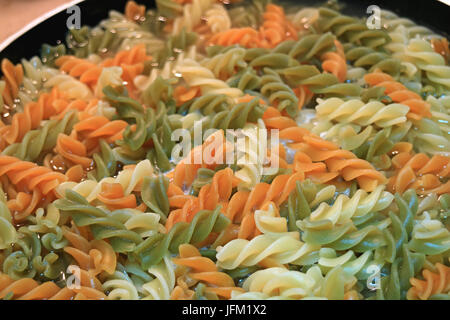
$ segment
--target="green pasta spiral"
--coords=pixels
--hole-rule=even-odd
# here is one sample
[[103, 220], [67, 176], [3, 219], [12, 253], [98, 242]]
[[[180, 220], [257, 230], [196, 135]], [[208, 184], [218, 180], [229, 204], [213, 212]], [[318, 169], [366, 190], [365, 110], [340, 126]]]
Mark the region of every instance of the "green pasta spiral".
[[151, 210], [161, 216], [162, 222], [166, 221], [169, 211], [169, 201], [167, 196], [167, 192], [169, 181], [169, 179], [161, 174], [156, 177], [145, 177], [142, 184], [142, 190], [141, 194], [142, 200]]
[[142, 237], [137, 233], [126, 228], [124, 223], [130, 215], [126, 210], [118, 210], [113, 212], [103, 209], [97, 208], [89, 204], [86, 199], [81, 196], [77, 193], [71, 190], [66, 190], [66, 198], [55, 201], [55, 205], [60, 211], [65, 212], [71, 216], [77, 226], [89, 226], [96, 240], [108, 239], [116, 252], [130, 252], [134, 250], [137, 244], [142, 243]]
[[386, 53], [379, 51], [377, 51], [371, 48], [362, 46], [352, 46], [346, 46], [345, 55], [346, 59], [353, 63], [353, 67], [362, 67], [368, 70], [368, 72], [372, 72], [378, 69], [383, 72], [387, 73], [393, 76], [398, 76], [402, 70], [403, 67], [400, 60], [392, 57]]
[[100, 181], [102, 178], [114, 176], [117, 170], [117, 160], [111, 148], [105, 140], [101, 139], [99, 142], [100, 148], [100, 153], [94, 153], [93, 157], [95, 165], [95, 170], [89, 172], [89, 177], [94, 177], [94, 180]]
[[198, 212], [190, 223], [184, 222], [176, 223], [167, 234], [160, 234], [147, 238], [146, 240], [136, 247], [135, 251], [141, 262], [142, 268], [146, 269], [153, 265], [159, 263], [167, 252], [177, 252], [180, 244], [185, 243], [190, 243], [194, 244], [203, 241], [212, 232], [219, 232], [225, 229], [230, 224], [230, 220], [220, 213], [220, 206], [213, 211], [209, 210], [203, 210]]
[[269, 99], [272, 104], [277, 102], [279, 111], [286, 110], [290, 117], [296, 117], [298, 110], [298, 99], [293, 91], [281, 78], [276, 72], [268, 68], [264, 68], [264, 74], [261, 78], [262, 85], [261, 89], [261, 93]]
[[320, 8], [319, 11], [320, 16], [319, 23], [319, 27], [322, 32], [326, 32], [331, 31], [337, 38], [345, 43], [349, 42], [354, 44], [366, 46], [370, 48], [378, 48], [384, 45], [390, 41], [389, 35], [384, 30], [369, 30], [363, 21], [349, 16], [343, 15], [340, 13], [331, 9], [325, 8]]
[[58, 136], [61, 133], [66, 134], [70, 134], [74, 125], [78, 120], [77, 111], [68, 111], [62, 120], [50, 120], [46, 123], [41, 128], [27, 132], [21, 142], [12, 144], [3, 150], [2, 154], [16, 157], [26, 161], [36, 161], [42, 159], [44, 153], [47, 153], [55, 147]]
[[35, 278], [44, 280], [56, 280], [65, 270], [65, 263], [62, 257], [62, 253], [49, 252], [45, 253], [42, 247], [42, 244], [37, 234], [25, 228], [21, 228], [19, 231], [18, 238], [14, 245], [14, 251], [9, 253], [3, 262], [2, 270], [11, 278], [17, 280], [23, 278]]
[[335, 75], [328, 73], [321, 73], [314, 65], [301, 65], [287, 68], [278, 71], [286, 80], [287, 84], [294, 87], [301, 85], [307, 85], [312, 92], [316, 94], [323, 94], [324, 96], [347, 97], [359, 97], [363, 89], [359, 85], [351, 83], [340, 83]]

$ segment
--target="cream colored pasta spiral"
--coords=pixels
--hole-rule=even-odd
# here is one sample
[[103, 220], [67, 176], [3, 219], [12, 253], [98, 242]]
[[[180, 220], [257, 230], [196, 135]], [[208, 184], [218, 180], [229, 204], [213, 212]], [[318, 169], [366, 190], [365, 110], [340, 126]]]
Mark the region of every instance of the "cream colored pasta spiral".
[[176, 68], [180, 64], [187, 58], [195, 60], [197, 56], [197, 51], [195, 46], [190, 46], [186, 51], [182, 52], [178, 55], [176, 59], [168, 59], [161, 68], [154, 68], [151, 70], [149, 75], [138, 75], [134, 78], [133, 82], [139, 91], [145, 91], [153, 82], [156, 78], [160, 76], [164, 79], [178, 78], [181, 76], [175, 72]]
[[351, 288], [355, 282], [355, 277], [344, 272], [342, 268], [337, 267], [331, 272], [332, 276], [324, 276], [319, 266], [314, 266], [305, 273], [277, 267], [257, 271], [246, 279], [243, 285], [243, 289], [247, 291], [246, 293], [233, 292], [232, 299], [334, 299], [343, 297], [336, 297], [334, 292], [330, 291], [331, 287], [337, 292], [343, 293]]
[[202, 18], [215, 1], [213, 0], [193, 0], [192, 3], [187, 4], [183, 6], [183, 14], [175, 19], [173, 25], [173, 29], [172, 34], [176, 35], [180, 33], [183, 28], [187, 31], [193, 31], [196, 25], [200, 24]]
[[262, 152], [266, 150], [267, 144], [267, 140], [262, 142], [259, 136], [263, 131], [259, 130], [265, 130], [265, 126], [263, 121], [260, 118], [257, 125], [249, 123], [245, 125], [242, 131], [243, 138], [238, 140], [236, 153], [242, 153], [242, 156], [237, 159], [237, 164], [241, 169], [234, 174], [241, 180], [239, 187], [245, 189], [251, 190], [257, 183], [259, 183], [262, 176], [265, 156]]
[[126, 228], [135, 232], [139, 234], [142, 238], [146, 238], [158, 233], [165, 233], [166, 231], [165, 227], [160, 223], [160, 215], [155, 213], [149, 212], [142, 212], [138, 210], [128, 209], [123, 215], [127, 214], [129, 216], [122, 219], [127, 220], [123, 223]]
[[309, 218], [312, 221], [318, 221], [328, 219], [334, 224], [341, 224], [349, 221], [353, 217], [358, 217], [363, 216], [370, 212], [374, 212], [382, 210], [388, 207], [393, 201], [394, 197], [390, 192], [384, 191], [385, 186], [379, 185], [373, 192], [368, 193], [360, 188], [351, 198], [343, 194], [339, 195], [335, 201], [331, 206], [326, 203], [321, 203], [317, 209], [312, 212]]
[[302, 258], [308, 254], [319, 249], [318, 247], [304, 243], [298, 239], [299, 235], [296, 231], [291, 233], [274, 236], [269, 234], [259, 235], [251, 240], [239, 239], [232, 240], [222, 247], [217, 247], [217, 265], [222, 268], [231, 270], [241, 266], [252, 266], [257, 264], [267, 258], [282, 264], [290, 263], [295, 264], [302, 264]]
[[357, 258], [352, 250], [347, 251], [346, 253], [339, 256], [337, 252], [333, 249], [329, 248], [322, 248], [319, 252], [319, 257], [318, 264], [321, 268], [322, 272], [325, 274], [335, 267], [341, 267], [346, 273], [350, 275], [354, 275], [361, 271], [366, 265], [369, 261], [372, 256], [372, 251], [366, 251]]
[[201, 65], [209, 69], [213, 72], [216, 77], [228, 77], [235, 73], [235, 67], [242, 68], [246, 68], [247, 64], [244, 59], [246, 52], [245, 48], [240, 48], [236, 47], [226, 51], [225, 53], [218, 54], [213, 57], [209, 58], [205, 58], [201, 63]]
[[113, 277], [117, 279], [112, 279], [104, 282], [102, 285], [104, 291], [109, 292], [107, 296], [109, 300], [139, 300], [139, 295], [137, 290], [131, 279], [126, 275], [120, 272], [116, 271], [113, 276]]
[[115, 87], [119, 86], [123, 84], [123, 81], [121, 77], [123, 71], [121, 67], [113, 66], [115, 67], [111, 67], [103, 68], [97, 83], [95, 90], [95, 95], [97, 98], [101, 98], [104, 96], [103, 92], [103, 88], [107, 86], [111, 86]]
[[231, 20], [228, 14], [228, 12], [222, 4], [218, 4], [214, 4], [206, 11], [205, 16], [208, 25], [213, 33], [223, 32], [231, 28]]
[[198, 86], [202, 89], [202, 94], [212, 93], [217, 94], [224, 94], [233, 98], [241, 97], [243, 93], [240, 89], [232, 88], [227, 84], [223, 81], [216, 78], [211, 70], [207, 68], [202, 66], [197, 62], [191, 59], [185, 59], [175, 68], [175, 72], [181, 76], [185, 80], [189, 86]]
[[314, 295], [314, 289], [316, 288], [317, 284], [315, 280], [311, 275], [297, 271], [292, 271], [282, 268], [275, 267], [257, 271], [247, 278], [243, 285], [243, 289], [248, 292], [259, 292], [268, 297], [278, 296], [289, 299], [300, 299]]
[[374, 124], [380, 127], [387, 127], [406, 122], [406, 115], [409, 111], [409, 107], [405, 105], [395, 103], [387, 105], [377, 101], [373, 101], [365, 103], [360, 100], [354, 99], [347, 101], [335, 97], [324, 100], [318, 99], [319, 105], [316, 107], [317, 117], [323, 117], [331, 121], [335, 121], [341, 123], [352, 123], [363, 126]]
[[312, 8], [308, 7], [300, 10], [294, 14], [291, 14], [287, 16], [290, 21], [292, 21], [293, 25], [298, 29], [304, 27], [302, 28], [308, 29], [318, 20], [319, 16], [319, 12], [317, 8]]
[[434, 51], [431, 45], [428, 41], [421, 39], [412, 39], [407, 47], [405, 51], [405, 56], [409, 58], [419, 69], [425, 71], [428, 79], [432, 82], [444, 86], [446, 90], [450, 90], [450, 66], [446, 65], [445, 59], [439, 54]]
[[67, 93], [69, 98], [74, 99], [79, 99], [88, 100], [92, 98], [93, 94], [90, 88], [70, 75], [64, 74], [54, 69], [46, 68], [43, 72], [43, 76], [47, 79], [43, 86], [46, 88], [51, 88], [56, 87], [60, 90]]
[[109, 18], [101, 21], [100, 26], [113, 32], [117, 38], [121, 40], [119, 50], [129, 50], [137, 44], [145, 44], [148, 53], [152, 53], [164, 48], [164, 41], [156, 36], [151, 32], [142, 27], [138, 24], [128, 19], [120, 12], [112, 10], [109, 15]]
[[142, 300], [169, 300], [171, 293], [175, 286], [175, 270], [174, 265], [167, 254], [160, 263], [148, 269], [148, 273], [155, 278], [149, 282], [142, 285], [143, 292], [145, 296]]
[[149, 160], [143, 160], [136, 165], [136, 167], [122, 170], [117, 176], [116, 178], [108, 177], [103, 179], [98, 182], [93, 180], [86, 180], [80, 183], [70, 182], [61, 183], [56, 190], [56, 194], [60, 197], [64, 197], [65, 190], [70, 189], [85, 197], [87, 201], [91, 202], [97, 199], [97, 196], [102, 192], [102, 183], [120, 183], [123, 188], [125, 196], [136, 190], [136, 189], [145, 177], [153, 175], [153, 168]]
[[256, 226], [258, 230], [265, 234], [276, 233], [287, 233], [287, 221], [285, 217], [280, 217], [277, 209], [275, 203], [271, 202], [266, 210], [256, 210], [254, 214], [254, 218]]

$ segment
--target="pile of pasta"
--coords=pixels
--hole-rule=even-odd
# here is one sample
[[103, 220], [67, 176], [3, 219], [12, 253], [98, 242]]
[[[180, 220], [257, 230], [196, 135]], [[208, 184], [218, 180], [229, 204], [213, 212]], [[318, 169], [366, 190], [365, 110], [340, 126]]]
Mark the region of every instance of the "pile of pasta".
[[[319, 7], [303, 7], [297, 4], [283, 5], [264, 0], [222, 2], [214, 0], [157, 0], [155, 9], [129, 1], [123, 13], [114, 11], [96, 26], [69, 30], [65, 43], [42, 46], [41, 55], [15, 64], [5, 58], [1, 63], [0, 192], [0, 299], [449, 299], [450, 285], [450, 126], [450, 55], [448, 39], [389, 11], [382, 11], [382, 29], [367, 29], [365, 18], [346, 16], [336, 1]], [[246, 152], [230, 163], [223, 161], [230, 142], [225, 135], [229, 128], [247, 133], [258, 128], [279, 133], [279, 142], [268, 149], [278, 166], [268, 171], [267, 159], [243, 162]], [[193, 136], [196, 127], [211, 133], [177, 161], [172, 156], [181, 143], [173, 139], [173, 133], [181, 128]], [[214, 144], [222, 148], [210, 159], [202, 151]], [[255, 142], [269, 145], [270, 135]]]

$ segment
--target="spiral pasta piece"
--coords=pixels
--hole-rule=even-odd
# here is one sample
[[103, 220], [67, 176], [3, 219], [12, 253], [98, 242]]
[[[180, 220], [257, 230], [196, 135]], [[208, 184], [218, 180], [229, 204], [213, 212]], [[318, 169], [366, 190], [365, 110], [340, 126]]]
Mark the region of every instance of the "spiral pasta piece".
[[40, 125], [42, 120], [48, 119], [56, 114], [57, 110], [55, 106], [57, 101], [59, 102], [64, 97], [57, 89], [53, 89], [50, 93], [43, 93], [39, 98], [37, 102], [31, 102], [25, 106], [24, 112], [16, 113], [12, 119], [11, 124], [0, 128], [0, 132], [2, 133], [2, 139], [8, 144], [12, 144], [16, 142], [20, 142], [28, 131], [38, 128]]
[[[428, 156], [422, 153], [414, 154], [407, 152], [401, 152], [392, 158], [394, 174], [388, 181], [388, 190], [401, 193], [410, 188], [417, 190], [418, 193], [425, 194], [432, 192], [440, 194], [448, 193], [450, 185], [449, 181], [447, 181], [449, 174], [448, 168], [449, 158], [444, 156], [436, 155], [430, 159]], [[440, 178], [445, 180], [441, 182]]]
[[207, 42], [212, 45], [230, 46], [236, 44], [248, 48], [255, 48], [261, 46], [258, 31], [254, 29], [249, 27], [243, 28], [232, 28], [226, 31], [221, 32], [214, 35]]
[[18, 64], [19, 65], [14, 66], [10, 60], [4, 58], [1, 62], [1, 68], [3, 75], [3, 79], [1, 79], [5, 81], [5, 86], [2, 92], [2, 97], [5, 103], [10, 106], [14, 103], [14, 99], [18, 96], [19, 91], [19, 87], [23, 81], [24, 73], [22, 65]]
[[176, 72], [180, 73], [187, 83], [192, 87], [200, 87], [203, 94], [213, 93], [216, 94], [225, 94], [234, 98], [239, 97], [243, 95], [242, 91], [236, 88], [231, 88], [224, 82], [220, 80], [215, 78], [211, 70], [201, 66], [198, 62], [190, 59], [186, 59], [176, 68]]
[[408, 106], [400, 104], [394, 104], [384, 105], [382, 102], [374, 101], [365, 104], [361, 101], [355, 100], [344, 101], [338, 98], [331, 98], [326, 100], [320, 100], [316, 110], [318, 116], [323, 117], [331, 121], [335, 121], [341, 123], [353, 123], [362, 126], [366, 126], [374, 124], [382, 128], [404, 123], [406, 120], [406, 115], [409, 111]]
[[269, 4], [266, 6], [266, 10], [263, 15], [263, 22], [260, 31], [260, 36], [263, 40], [262, 46], [272, 48], [276, 46], [281, 42], [286, 40], [292, 38], [296, 40], [297, 36], [295, 28], [291, 25], [289, 20], [285, 16], [283, 8], [279, 6], [273, 4]]
[[205, 291], [227, 299], [231, 298], [231, 292], [236, 291], [241, 291], [242, 289], [236, 286], [232, 278], [224, 272], [220, 272], [214, 262], [208, 258], [201, 256], [197, 248], [188, 244], [184, 244], [179, 247], [179, 257], [173, 259], [173, 262], [177, 265], [189, 268], [187, 272], [183, 277], [187, 279], [191, 279], [196, 282], [206, 283]]
[[450, 289], [449, 276], [450, 268], [439, 263], [435, 265], [437, 272], [433, 272], [429, 270], [424, 270], [422, 272], [424, 280], [422, 280], [415, 278], [411, 278], [410, 280], [412, 287], [408, 291], [407, 295], [407, 299], [412, 300], [427, 300], [434, 297], [432, 295], [444, 294], [448, 294]]
[[266, 129], [261, 119], [260, 121], [259, 119], [258, 126], [248, 124], [242, 129], [243, 139], [239, 140], [236, 152], [241, 152], [244, 154], [236, 161], [240, 168], [235, 174], [236, 177], [242, 181], [240, 187], [248, 189], [252, 189], [256, 184], [260, 182], [262, 176], [265, 157], [265, 155], [261, 154], [261, 150], [265, 150], [267, 146], [266, 141], [261, 141], [261, 132]]
[[412, 118], [417, 120], [423, 117], [431, 117], [430, 106], [427, 102], [423, 101], [421, 97], [417, 94], [407, 89], [404, 85], [399, 82], [395, 81], [391, 76], [385, 73], [381, 72], [373, 72], [375, 73], [368, 74], [364, 76], [364, 79], [369, 85], [379, 87], [385, 87], [385, 93], [394, 101], [408, 106], [409, 110], [408, 117]]
[[223, 32], [231, 28], [231, 20], [229, 16], [228, 12], [222, 4], [214, 4], [205, 12], [205, 16], [208, 25], [212, 33]]
[[386, 179], [383, 174], [375, 170], [371, 164], [365, 160], [359, 159], [352, 153], [348, 151], [340, 149], [334, 144], [311, 134], [308, 130], [298, 127], [286, 128], [280, 132], [280, 138], [295, 141], [305, 141], [290, 145], [295, 149], [304, 153], [311, 159], [311, 163], [324, 161], [327, 167], [330, 172], [338, 172], [346, 181], [350, 181], [356, 179], [362, 188], [366, 191], [372, 191], [380, 184], [386, 183]]
[[321, 58], [322, 62], [322, 69], [333, 74], [338, 78], [341, 83], [346, 79], [347, 71], [346, 57], [344, 51], [342, 44], [339, 41], [335, 40], [335, 45], [337, 49], [336, 52], [327, 52], [323, 54]]
[[0, 287], [0, 297], [5, 298], [6, 296], [16, 300], [102, 300], [106, 298], [106, 296], [103, 292], [87, 287], [81, 287], [78, 289], [70, 289], [66, 287], [62, 289], [57, 286], [54, 282], [50, 281], [40, 284], [36, 281], [32, 279], [26, 278], [14, 281], [4, 274], [1, 274]]
[[1, 175], [6, 175], [14, 185], [23, 185], [26, 189], [31, 190], [37, 189], [41, 191], [43, 195], [47, 195], [58, 187], [63, 182], [67, 180], [65, 176], [59, 173], [53, 172], [49, 169], [45, 167], [39, 166], [37, 164], [25, 161], [9, 156], [0, 156], [0, 169]]
[[217, 265], [222, 268], [230, 270], [241, 266], [245, 267], [268, 263], [269, 265], [274, 263], [280, 265], [287, 263], [301, 265], [305, 263], [302, 259], [307, 257], [311, 253], [319, 249], [319, 247], [313, 245], [305, 244], [301, 241], [297, 239], [295, 234], [283, 234], [275, 236], [266, 234], [257, 236], [251, 240], [239, 239], [232, 240], [222, 247], [217, 247]]
[[[340, 268], [336, 268], [324, 277], [319, 267], [315, 266], [310, 269], [305, 273], [275, 267], [255, 272], [244, 282], [243, 287], [247, 292], [242, 294], [237, 292], [233, 295], [233, 299], [290, 299], [344, 299], [347, 292], [350, 291], [352, 284], [352, 277], [348, 275]], [[332, 286], [337, 290], [332, 293], [327, 289]]]
[[57, 188], [56, 192], [59, 197], [63, 197], [66, 190], [70, 189], [78, 193], [85, 198], [89, 203], [97, 199], [102, 190], [102, 185], [105, 183], [109, 183], [120, 184], [124, 191], [124, 195], [128, 196], [132, 192], [141, 188], [142, 181], [146, 177], [151, 177], [153, 173], [153, 168], [149, 160], [143, 160], [135, 166], [131, 166], [122, 171], [115, 177], [106, 177], [98, 182], [93, 180], [86, 180], [80, 183], [70, 182], [61, 183]]
[[60, 70], [65, 72], [71, 76], [79, 78], [81, 82], [92, 87], [94, 87], [98, 80], [101, 74], [102, 69], [97, 65], [87, 60], [74, 57], [75, 56], [65, 56], [58, 58], [55, 62], [56, 66], [60, 67]]
[[347, 222], [353, 217], [360, 217], [371, 212], [375, 212], [380, 211], [386, 208], [390, 205], [394, 198], [392, 194], [384, 190], [385, 186], [378, 186], [372, 193], [368, 194], [363, 190], [359, 190], [350, 198], [345, 195], [339, 195], [331, 207], [325, 203], [321, 203], [317, 209], [310, 214], [309, 219], [312, 221], [317, 221], [325, 219], [329, 220], [334, 224], [341, 224]]
[[201, 65], [211, 70], [217, 78], [222, 79], [226, 79], [228, 78], [241, 68], [246, 68], [247, 64], [244, 59], [246, 51], [242, 48], [233, 48], [223, 53], [210, 58], [207, 58], [201, 62]]
[[177, 223], [168, 233], [155, 235], [147, 239], [138, 246], [135, 252], [140, 258], [143, 268], [157, 264], [162, 261], [164, 255], [168, 252], [176, 252], [177, 248], [183, 243], [197, 244], [207, 239], [207, 238], [212, 232], [217, 233], [223, 231], [230, 223], [229, 219], [222, 215], [217, 208], [213, 211], [207, 210], [203, 210], [197, 213], [194, 218], [190, 223], [182, 222]]
[[77, 121], [77, 115], [75, 111], [70, 111], [60, 120], [50, 120], [44, 124], [41, 128], [27, 132], [20, 143], [14, 143], [3, 150], [2, 154], [7, 155], [14, 156], [20, 159], [28, 161], [35, 161], [42, 157], [43, 152], [49, 152], [57, 143], [57, 136], [60, 134], [69, 133], [73, 126]]
[[377, 48], [386, 44], [390, 41], [388, 34], [383, 30], [369, 30], [366, 24], [353, 17], [343, 15], [338, 12], [328, 8], [320, 8], [319, 13], [320, 17], [318, 23], [323, 32], [331, 31], [342, 41], [358, 44], [362, 44], [371, 48]]
[[431, 82], [444, 87], [446, 91], [450, 89], [450, 67], [446, 63], [444, 58], [439, 54], [435, 52], [429, 42], [421, 39], [411, 39], [404, 53], [406, 57], [410, 58], [415, 65], [417, 65], [419, 69], [425, 71], [427, 77]]

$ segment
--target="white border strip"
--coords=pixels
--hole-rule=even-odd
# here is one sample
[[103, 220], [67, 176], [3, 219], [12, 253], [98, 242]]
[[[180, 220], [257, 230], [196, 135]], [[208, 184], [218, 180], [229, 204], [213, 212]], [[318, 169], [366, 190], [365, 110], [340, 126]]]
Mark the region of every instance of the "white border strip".
[[27, 32], [42, 22], [68, 8], [79, 3], [85, 0], [74, 0], [59, 6], [46, 13], [35, 19], [27, 25], [9, 37], [4, 41], [0, 45], [0, 52], [2, 51], [14, 41]]

